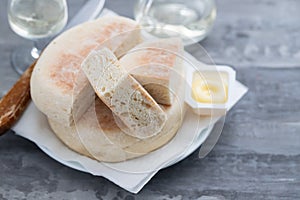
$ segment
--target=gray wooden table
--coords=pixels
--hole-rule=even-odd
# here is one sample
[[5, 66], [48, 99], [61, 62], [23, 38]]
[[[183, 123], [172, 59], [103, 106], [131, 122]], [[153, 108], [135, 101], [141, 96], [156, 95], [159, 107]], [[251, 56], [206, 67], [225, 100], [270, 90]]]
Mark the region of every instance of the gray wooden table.
[[[156, 199], [200, 199], [207, 195], [211, 199], [300, 199], [300, 38], [300, 1], [296, 0], [281, 1], [277, 0], [218, 0], [217, 4], [218, 8], [218, 17], [213, 31], [206, 40], [201, 42], [216, 63], [229, 64], [235, 67], [237, 71], [237, 78], [249, 87], [249, 93], [228, 113], [223, 133], [213, 151], [205, 158], [200, 160], [196, 152], [181, 162], [159, 172], [138, 195], [133, 195], [127, 192], [103, 178], [97, 177], [68, 168], [55, 161], [42, 152], [36, 145], [25, 139], [16, 136], [10, 131], [0, 139], [0, 199]], [[11, 69], [10, 60], [10, 52], [19, 45], [29, 45], [29, 42], [15, 35], [8, 27], [6, 15], [6, 1], [0, 0], [0, 92], [7, 90], [19, 76]], [[108, 0], [105, 6], [123, 15], [131, 17], [134, 1]], [[79, 5], [82, 1], [71, 1], [70, 6], [71, 15], [75, 12], [73, 8]]]

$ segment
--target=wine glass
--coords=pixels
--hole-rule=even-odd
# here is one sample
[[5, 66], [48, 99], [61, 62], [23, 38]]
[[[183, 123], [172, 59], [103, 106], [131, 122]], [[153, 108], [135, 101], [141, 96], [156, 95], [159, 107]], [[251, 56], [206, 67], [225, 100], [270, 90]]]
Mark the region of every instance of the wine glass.
[[212, 28], [216, 17], [216, 7], [215, 0], [193, 0], [189, 1], [185, 0], [138, 0], [135, 7], [134, 14], [135, 18], [145, 30], [158, 37], [171, 37], [178, 36], [182, 37], [183, 41], [185, 45], [189, 45], [198, 42], [202, 40], [208, 35]]
[[32, 49], [24, 47], [19, 47], [12, 53], [11, 58], [12, 65], [15, 70], [18, 74], [22, 74], [29, 66], [34, 60], [38, 58], [40, 54], [43, 47], [39, 47], [39, 43], [38, 40], [52, 36], [60, 32], [67, 23], [68, 15], [67, 5], [66, 0], [10, 0], [8, 4], [8, 21], [10, 26], [12, 30], [20, 36], [24, 38], [29, 39], [34, 41], [34, 45]]

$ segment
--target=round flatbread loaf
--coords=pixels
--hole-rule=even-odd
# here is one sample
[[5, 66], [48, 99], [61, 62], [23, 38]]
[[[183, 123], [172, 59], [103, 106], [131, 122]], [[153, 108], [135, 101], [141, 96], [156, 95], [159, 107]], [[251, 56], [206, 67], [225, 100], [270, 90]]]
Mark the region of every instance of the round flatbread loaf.
[[151, 138], [143, 139], [139, 139], [126, 134], [119, 128], [111, 111], [104, 103], [97, 98], [94, 103], [82, 117], [78, 122], [76, 122], [71, 126], [66, 126], [50, 119], [48, 119], [51, 127], [56, 134], [63, 142], [66, 145], [71, 149], [81, 154], [100, 161], [109, 162], [118, 162], [141, 156], [155, 150], [164, 145], [173, 138], [182, 123], [185, 111], [184, 104], [178, 100], [173, 102], [172, 106], [162, 106], [168, 117], [165, 125], [161, 132]]

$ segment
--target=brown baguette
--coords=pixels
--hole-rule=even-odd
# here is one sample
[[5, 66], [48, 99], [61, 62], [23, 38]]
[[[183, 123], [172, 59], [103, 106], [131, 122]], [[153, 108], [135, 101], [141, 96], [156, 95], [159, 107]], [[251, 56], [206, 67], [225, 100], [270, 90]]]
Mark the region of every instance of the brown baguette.
[[1, 98], [0, 103], [0, 135], [2, 135], [13, 126], [15, 122], [19, 119], [23, 112], [26, 108], [30, 99], [30, 82], [31, 74], [36, 62], [35, 62], [31, 64], [31, 65], [23, 74], [6, 95]]

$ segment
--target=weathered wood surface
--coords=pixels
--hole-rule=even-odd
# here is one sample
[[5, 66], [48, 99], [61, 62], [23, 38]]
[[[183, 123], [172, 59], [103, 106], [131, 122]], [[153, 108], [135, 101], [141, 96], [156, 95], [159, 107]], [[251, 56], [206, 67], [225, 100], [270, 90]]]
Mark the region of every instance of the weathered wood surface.
[[[224, 63], [232, 65], [237, 69], [237, 78], [249, 87], [249, 93], [228, 113], [223, 132], [218, 143], [210, 154], [202, 160], [198, 159], [197, 151], [182, 162], [161, 171], [154, 177], [138, 195], [133, 195], [127, 192], [101, 177], [97, 177], [70, 169], [56, 162], [41, 151], [33, 143], [14, 135], [12, 131], [0, 138], [0, 199], [136, 199], [200, 199], [207, 195], [212, 199], [300, 199], [300, 67], [300, 43], [298, 38], [300, 34], [300, 1], [294, 0], [285, 1], [267, 0], [260, 1], [254, 0], [240, 1], [236, 0], [220, 1], [218, 3], [218, 19], [213, 32], [202, 44], [217, 63]], [[29, 43], [16, 36], [9, 30], [5, 15], [5, 1], [0, 1], [0, 91], [5, 90], [17, 77], [10, 67], [9, 58], [10, 51], [18, 45]], [[132, 7], [134, 1], [111, 1], [106, 2], [107, 7], [128, 16], [132, 16]], [[70, 6], [77, 6], [78, 2], [73, 2]], [[297, 68], [287, 68], [293, 66]]]

